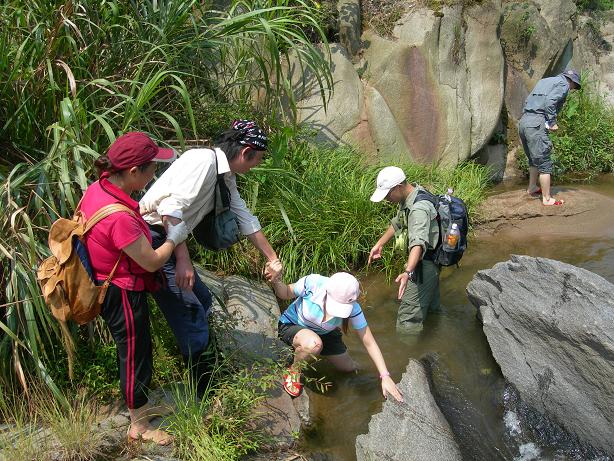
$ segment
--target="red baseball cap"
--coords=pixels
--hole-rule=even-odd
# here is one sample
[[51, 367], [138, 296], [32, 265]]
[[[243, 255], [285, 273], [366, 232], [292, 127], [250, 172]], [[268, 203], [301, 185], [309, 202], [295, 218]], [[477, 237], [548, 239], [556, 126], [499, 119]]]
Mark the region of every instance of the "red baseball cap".
[[107, 155], [114, 168], [118, 170], [122, 170], [142, 165], [151, 161], [164, 162], [171, 162], [176, 159], [176, 154], [174, 150], [169, 148], [161, 148], [155, 144], [151, 138], [146, 134], [142, 132], [128, 132], [115, 140], [109, 149]]

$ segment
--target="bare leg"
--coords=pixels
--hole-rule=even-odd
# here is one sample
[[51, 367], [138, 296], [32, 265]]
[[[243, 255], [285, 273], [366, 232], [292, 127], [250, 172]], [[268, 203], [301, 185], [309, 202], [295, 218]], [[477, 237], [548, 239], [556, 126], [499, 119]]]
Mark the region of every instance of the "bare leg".
[[284, 387], [291, 396], [297, 396], [300, 392], [302, 386], [300, 382], [300, 365], [320, 355], [323, 346], [321, 338], [315, 333], [308, 329], [302, 329], [293, 337], [293, 346], [295, 350], [293, 364], [284, 379]]
[[308, 329], [302, 329], [293, 337], [293, 345], [295, 349], [294, 360], [294, 364], [307, 361], [311, 359], [315, 356], [319, 356], [323, 346], [321, 339], [316, 333]]
[[337, 355], [325, 356], [338, 370], [345, 372], [355, 372], [358, 368], [357, 364], [355, 363], [347, 352]]
[[542, 190], [542, 201], [544, 205], [550, 205], [554, 204], [556, 200], [550, 196], [551, 186], [551, 174], [540, 174], [539, 177], [540, 183]]
[[[529, 184], [527, 190], [527, 194], [531, 194], [535, 193], [538, 189], [537, 182], [539, 174], [538, 171], [537, 167], [531, 167], [530, 165], [529, 170]], [[541, 182], [541, 175], [540, 177], [540, 184]], [[542, 187], [542, 193], [543, 191], [543, 185]]]

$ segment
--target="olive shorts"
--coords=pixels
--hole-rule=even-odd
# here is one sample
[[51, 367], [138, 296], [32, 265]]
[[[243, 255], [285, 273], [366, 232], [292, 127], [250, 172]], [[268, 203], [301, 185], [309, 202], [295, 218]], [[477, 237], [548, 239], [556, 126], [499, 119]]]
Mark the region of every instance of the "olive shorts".
[[420, 264], [420, 268], [416, 270], [421, 272], [416, 283], [409, 280], [402, 296], [399, 308], [396, 327], [399, 332], [413, 333], [421, 331], [423, 327], [423, 323], [429, 311], [437, 311], [440, 307], [440, 300], [439, 279], [440, 269], [434, 262], [427, 260], [423, 260]]
[[[342, 334], [340, 330], [336, 329], [326, 334], [318, 334], [322, 341], [323, 347], [320, 355], [324, 356], [331, 355], [339, 355], [345, 353], [347, 349], [342, 339]], [[308, 328], [294, 324], [287, 324], [280, 322], [278, 324], [278, 335], [281, 340], [288, 345], [293, 346], [293, 338], [300, 330]]]
[[552, 148], [552, 142], [548, 135], [543, 115], [537, 114], [524, 114], [520, 120], [519, 125], [519, 135], [530, 167], [536, 167], [541, 174], [551, 174], [553, 170], [553, 164], [550, 156]]

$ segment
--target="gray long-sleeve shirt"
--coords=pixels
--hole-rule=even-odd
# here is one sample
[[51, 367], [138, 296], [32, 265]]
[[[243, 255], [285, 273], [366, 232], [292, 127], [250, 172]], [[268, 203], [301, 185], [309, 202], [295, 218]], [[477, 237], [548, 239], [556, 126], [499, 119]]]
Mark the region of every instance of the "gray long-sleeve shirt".
[[569, 89], [569, 85], [565, 76], [561, 74], [556, 76], [543, 79], [538, 82], [531, 93], [527, 98], [523, 109], [524, 113], [534, 113], [543, 115], [548, 126], [556, 125], [556, 118], [566, 99]]

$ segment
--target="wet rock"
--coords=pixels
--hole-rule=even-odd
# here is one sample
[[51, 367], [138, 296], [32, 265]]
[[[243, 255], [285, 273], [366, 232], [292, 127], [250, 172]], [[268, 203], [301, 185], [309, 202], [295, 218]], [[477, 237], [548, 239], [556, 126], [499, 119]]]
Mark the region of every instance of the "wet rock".
[[373, 416], [370, 421], [368, 434], [358, 436], [356, 440], [356, 455], [358, 461], [388, 460], [393, 461], [419, 461], [427, 459], [433, 461], [450, 461], [463, 459], [448, 423], [440, 411], [431, 394], [427, 375], [423, 366], [417, 360], [410, 360], [399, 386], [406, 399], [406, 403], [398, 403], [392, 397], [384, 403], [382, 412]]
[[277, 324], [280, 312], [275, 296], [270, 288], [266, 283], [249, 280], [243, 277], [236, 276], [220, 277], [210, 272], [197, 268], [200, 277], [215, 295], [213, 308], [214, 316], [213, 322], [221, 322], [222, 334], [227, 334], [231, 337], [224, 340], [221, 345], [235, 352], [240, 350], [242, 359], [246, 362], [265, 359], [278, 360], [287, 352], [287, 348], [277, 337]]
[[543, 206], [541, 198], [527, 196], [526, 183], [516, 190], [494, 195], [485, 200], [478, 211], [480, 221], [479, 234], [483, 237], [491, 235], [498, 238], [527, 238], [527, 235], [539, 235], [541, 239], [554, 234], [564, 234], [568, 236], [597, 238], [614, 236], [614, 215], [603, 211], [614, 208], [614, 200], [607, 196], [583, 188], [552, 187], [552, 195], [565, 201], [564, 206]]
[[592, 272], [550, 259], [521, 256], [512, 256], [511, 260], [497, 264], [491, 269], [478, 272], [467, 288], [469, 299], [479, 309], [483, 322], [483, 327], [493, 354], [507, 380], [517, 388], [523, 401], [584, 441], [614, 455], [614, 346], [614, 285]]

